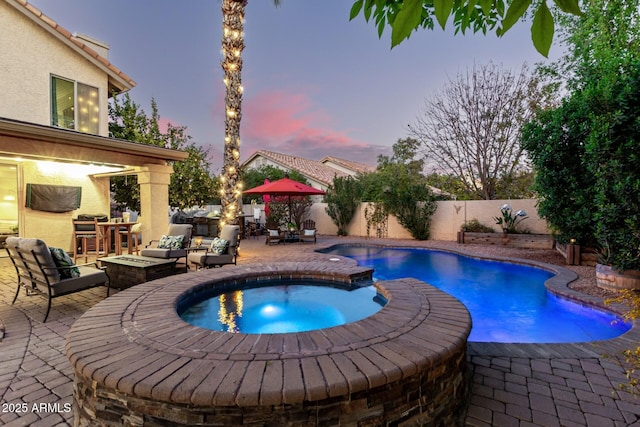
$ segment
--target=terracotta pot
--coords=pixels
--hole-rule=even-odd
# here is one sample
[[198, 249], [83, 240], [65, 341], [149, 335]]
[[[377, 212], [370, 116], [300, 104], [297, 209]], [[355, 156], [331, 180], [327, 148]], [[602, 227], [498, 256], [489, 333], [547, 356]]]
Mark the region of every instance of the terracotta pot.
[[596, 283], [598, 287], [609, 290], [618, 290], [629, 289], [640, 290], [640, 271], [636, 270], [628, 270], [621, 272], [614, 270], [608, 265], [596, 264]]

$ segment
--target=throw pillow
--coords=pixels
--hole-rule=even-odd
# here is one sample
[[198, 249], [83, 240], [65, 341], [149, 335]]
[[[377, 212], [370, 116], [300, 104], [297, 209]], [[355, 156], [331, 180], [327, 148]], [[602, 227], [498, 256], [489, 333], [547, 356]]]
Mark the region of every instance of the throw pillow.
[[58, 270], [61, 278], [64, 279], [79, 277], [80, 273], [78, 267], [74, 267], [75, 265], [71, 258], [63, 249], [59, 248], [49, 247], [50, 251], [54, 261], [57, 267], [62, 269]]
[[278, 237], [279, 235], [279, 230], [275, 230], [271, 229], [267, 231], [269, 231], [269, 236], [272, 237]]
[[184, 235], [175, 236], [171, 236], [163, 235], [160, 239], [158, 244], [158, 248], [165, 249], [181, 249], [183, 241]]
[[229, 241], [217, 237], [215, 238], [214, 238], [211, 244], [211, 251], [217, 254], [217, 255], [221, 255], [225, 253], [228, 245]]
[[304, 232], [304, 236], [311, 236], [315, 235], [315, 230], [313, 229], [305, 229]]

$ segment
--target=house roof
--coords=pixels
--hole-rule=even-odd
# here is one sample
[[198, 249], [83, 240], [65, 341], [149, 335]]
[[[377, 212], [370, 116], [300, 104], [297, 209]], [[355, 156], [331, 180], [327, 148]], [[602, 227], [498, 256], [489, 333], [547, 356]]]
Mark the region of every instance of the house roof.
[[114, 65], [106, 58], [98, 53], [84, 42], [83, 40], [77, 37], [61, 26], [54, 20], [46, 15], [40, 10], [25, 0], [3, 0], [30, 19], [35, 23], [82, 56], [97, 67], [101, 69], [108, 75], [109, 89], [109, 95], [114, 91], [117, 93], [125, 92], [133, 88], [136, 84], [131, 78]]
[[341, 166], [345, 168], [361, 174], [371, 172], [372, 172], [376, 169], [372, 166], [357, 162], [339, 158], [332, 156], [326, 156], [319, 161], [324, 164], [331, 162]]
[[[349, 174], [328, 166], [321, 161], [313, 160], [295, 156], [264, 150], [259, 150], [243, 163], [243, 167], [251, 162], [258, 157], [263, 157], [281, 166], [286, 169], [295, 170], [325, 185], [331, 185], [336, 176], [341, 177], [349, 176]], [[347, 163], [356, 163], [342, 159], [338, 159], [342, 162]], [[335, 163], [337, 158], [331, 157]]]

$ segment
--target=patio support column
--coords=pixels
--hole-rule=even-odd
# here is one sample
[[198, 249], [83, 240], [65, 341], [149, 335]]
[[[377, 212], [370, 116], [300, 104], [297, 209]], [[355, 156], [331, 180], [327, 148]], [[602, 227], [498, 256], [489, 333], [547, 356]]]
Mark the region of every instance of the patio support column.
[[170, 176], [174, 168], [170, 165], [164, 165], [148, 164], [140, 168], [138, 174], [138, 183], [140, 187], [140, 197], [142, 232], [142, 242], [147, 243], [153, 239], [158, 239], [167, 232], [168, 225], [169, 191]]

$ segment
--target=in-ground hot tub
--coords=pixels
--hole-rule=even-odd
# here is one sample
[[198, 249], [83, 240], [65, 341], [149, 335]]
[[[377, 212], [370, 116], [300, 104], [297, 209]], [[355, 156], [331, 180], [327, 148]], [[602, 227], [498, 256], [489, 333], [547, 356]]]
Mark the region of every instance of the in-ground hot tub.
[[282, 278], [277, 280], [248, 283], [242, 286], [233, 285], [204, 289], [191, 297], [180, 300], [177, 309], [180, 316], [186, 322], [198, 327], [225, 332], [236, 332], [252, 334], [301, 332], [328, 328], [354, 322], [370, 316], [381, 309], [386, 303], [386, 299], [380, 295], [370, 281], [360, 281], [352, 284], [332, 281], [308, 280], [291, 280]]
[[360, 423], [371, 425], [406, 422], [447, 426], [454, 425], [463, 410], [467, 389], [465, 377], [466, 359], [466, 342], [471, 326], [469, 314], [462, 304], [448, 295], [416, 279], [402, 279], [375, 283], [379, 293], [389, 301], [380, 311], [365, 319], [335, 327], [305, 332], [278, 334], [246, 334], [221, 332], [199, 328], [181, 320], [176, 310], [181, 301], [210, 287], [239, 285], [280, 278], [325, 280], [348, 283], [371, 279], [371, 269], [334, 263], [313, 262], [242, 266], [233, 266], [169, 277], [142, 284], [106, 299], [89, 310], [74, 324], [68, 335], [67, 354], [75, 370], [74, 389], [74, 413], [76, 425], [142, 425], [146, 423], [181, 425], [354, 425]]

